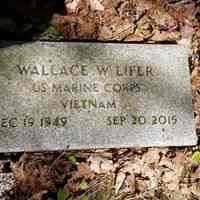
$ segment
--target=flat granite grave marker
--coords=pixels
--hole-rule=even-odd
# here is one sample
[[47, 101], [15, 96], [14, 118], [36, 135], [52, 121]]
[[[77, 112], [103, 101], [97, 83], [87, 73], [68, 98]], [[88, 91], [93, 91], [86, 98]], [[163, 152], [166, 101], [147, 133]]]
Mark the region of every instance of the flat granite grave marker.
[[184, 47], [177, 45], [122, 44], [96, 43], [65, 43], [47, 42], [9, 43], [5, 42], [0, 45], [0, 152], [74, 149], [128, 147], [167, 146], [176, 146], [195, 145], [197, 141], [193, 116], [191, 90], [188, 61], [188, 52]]

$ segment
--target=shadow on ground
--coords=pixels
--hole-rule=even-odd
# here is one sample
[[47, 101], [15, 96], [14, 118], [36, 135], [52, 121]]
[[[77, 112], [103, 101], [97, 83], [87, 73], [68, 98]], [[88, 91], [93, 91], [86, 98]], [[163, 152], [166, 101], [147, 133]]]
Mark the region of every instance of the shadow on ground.
[[50, 19], [54, 13], [59, 13], [61, 14], [65, 12], [64, 9], [65, 8], [64, 4], [64, 0], [14, 0], [16, 1], [10, 0], [6, 0], [0, 7], [0, 40], [21, 40], [19, 41], [31, 40], [35, 37], [40, 34], [48, 28]]

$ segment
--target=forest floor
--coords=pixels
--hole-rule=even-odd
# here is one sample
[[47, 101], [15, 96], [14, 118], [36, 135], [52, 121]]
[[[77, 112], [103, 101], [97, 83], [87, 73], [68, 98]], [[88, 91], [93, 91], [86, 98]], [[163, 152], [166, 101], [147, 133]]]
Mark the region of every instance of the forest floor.
[[[2, 199], [23, 200], [145, 200], [200, 200], [200, 145], [194, 147], [152, 148], [106, 149], [102, 150], [72, 151], [54, 152], [1, 154], [0, 169], [0, 188], [5, 191], [0, 194]], [[68, 0], [64, 1], [58, 0], [23, 0], [17, 1], [7, 0], [4, 5], [0, 7], [0, 37], [4, 40], [18, 40], [87, 41], [114, 41], [140, 43], [173, 43], [183, 45], [190, 49], [190, 66], [193, 100], [193, 105], [197, 134], [199, 134], [200, 126], [200, 0], [194, 0], [109, 0]]]

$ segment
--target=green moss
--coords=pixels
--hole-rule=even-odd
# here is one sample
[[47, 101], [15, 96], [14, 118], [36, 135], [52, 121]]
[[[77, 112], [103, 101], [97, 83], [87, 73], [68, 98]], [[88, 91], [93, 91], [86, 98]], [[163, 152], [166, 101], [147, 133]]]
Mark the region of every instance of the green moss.
[[39, 39], [50, 40], [59, 40], [64, 39], [64, 37], [56, 28], [51, 25], [49, 25], [45, 30], [44, 32], [40, 34]]
[[137, 22], [135, 32], [136, 36], [138, 34], [140, 34], [144, 32], [144, 29], [142, 25], [138, 23]]
[[85, 182], [84, 178], [80, 183], [80, 186], [81, 190], [84, 190], [88, 188], [88, 184], [86, 180]]
[[66, 200], [67, 198], [68, 196], [69, 198], [70, 193], [66, 190], [64, 188], [60, 188], [57, 193], [57, 200]]
[[200, 163], [200, 151], [195, 151], [197, 152], [194, 152], [192, 156], [192, 160], [198, 163], [199, 165]]

